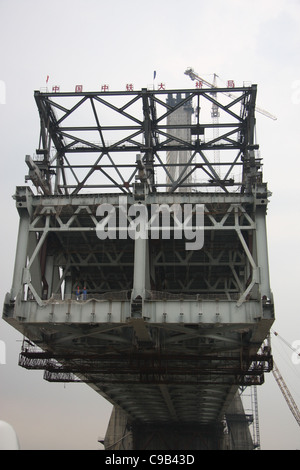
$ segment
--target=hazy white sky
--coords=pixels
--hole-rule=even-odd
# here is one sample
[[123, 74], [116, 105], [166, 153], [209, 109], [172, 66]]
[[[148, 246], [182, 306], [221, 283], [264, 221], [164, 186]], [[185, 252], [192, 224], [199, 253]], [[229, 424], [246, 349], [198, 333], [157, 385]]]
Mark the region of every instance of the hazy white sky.
[[[272, 288], [275, 297], [276, 319], [274, 327], [289, 343], [300, 339], [299, 282], [300, 197], [297, 176], [300, 170], [299, 129], [300, 99], [300, 0], [216, 0], [206, 1], [154, 0], [150, 2], [141, 0], [51, 0], [0, 0], [0, 119], [1, 197], [2, 229], [0, 233], [2, 248], [0, 294], [1, 303], [11, 286], [18, 222], [18, 217], [11, 197], [17, 185], [23, 185], [27, 171], [24, 160], [26, 154], [33, 154], [38, 145], [39, 119], [33, 96], [34, 90], [44, 87], [49, 74], [49, 86], [60, 85], [61, 91], [73, 91], [76, 84], [83, 84], [84, 90], [95, 91], [106, 82], [112, 90], [124, 90], [127, 83], [133, 83], [136, 90], [152, 83], [153, 71], [157, 70], [157, 80], [165, 83], [167, 88], [186, 88], [194, 86], [184, 72], [189, 65], [209, 81], [215, 72], [225, 81], [233, 78], [238, 86], [249, 80], [258, 85], [258, 105], [278, 117], [276, 122], [257, 114], [257, 135], [264, 163], [264, 178], [273, 194], [268, 213], [269, 252]], [[0, 365], [0, 420], [6, 420], [16, 428], [22, 449], [100, 449], [97, 438], [105, 434], [111, 408], [107, 402], [83, 384], [62, 385], [43, 382], [42, 372], [27, 371], [17, 366], [22, 337], [0, 319], [0, 340], [6, 342], [6, 365]], [[261, 446], [266, 449], [300, 449], [300, 430], [289, 410], [271, 373], [259, 391]], [[273, 342], [275, 360], [300, 407], [300, 365], [292, 365], [290, 350], [276, 337]]]

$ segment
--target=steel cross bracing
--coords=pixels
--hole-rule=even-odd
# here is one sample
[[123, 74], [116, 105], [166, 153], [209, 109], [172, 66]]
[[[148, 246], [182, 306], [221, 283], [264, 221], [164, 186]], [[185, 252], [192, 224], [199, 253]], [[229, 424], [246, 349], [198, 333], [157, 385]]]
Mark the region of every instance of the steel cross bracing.
[[[28, 287], [38, 304], [43, 305], [43, 299], [60, 294], [62, 283], [71, 277], [74, 296], [74, 283], [85, 281], [90, 295], [111, 291], [127, 291], [131, 289], [134, 264], [134, 242], [129, 238], [125, 240], [115, 239], [104, 242], [97, 237], [97, 228], [100, 218], [96, 216], [97, 207], [108, 200], [108, 196], [88, 195], [77, 197], [56, 197], [34, 196], [28, 188], [18, 188], [15, 196], [21, 214], [27, 209], [32, 214], [28, 223], [28, 261], [23, 273], [29, 280]], [[176, 240], [172, 234], [172, 240], [150, 240], [152, 280], [153, 291], [186, 294], [218, 294], [219, 298], [236, 300], [240, 306], [259, 282], [259, 267], [249, 246], [253, 243], [258, 216], [265, 209], [266, 199], [256, 209], [257, 214], [250, 213], [248, 208], [254, 200], [252, 196], [226, 195], [210, 195], [200, 198], [204, 205], [204, 231], [205, 243], [201, 250], [186, 251], [184, 240]], [[147, 207], [165, 200], [173, 204], [183, 203], [184, 199], [180, 194], [162, 196], [156, 193], [146, 197]], [[47, 282], [45, 278], [45, 265], [47, 255], [56, 271], [62, 270], [62, 275], [57, 274], [56, 285], [53, 280]], [[109, 195], [110, 204], [118, 210], [119, 206], [119, 199], [117, 195]], [[34, 267], [43, 256], [43, 271], [35, 275]], [[194, 194], [185, 199], [193, 204], [200, 200], [198, 195]], [[171, 213], [170, 222], [170, 234], [175, 224]], [[127, 197], [128, 206], [135, 201], [133, 197]], [[135, 219], [128, 215], [128, 224]]]
[[[212, 97], [208, 90], [158, 91], [95, 93], [35, 93], [41, 120], [41, 138], [36, 157], [26, 157], [31, 181], [37, 190], [36, 194], [28, 187], [17, 187], [15, 197], [20, 223], [12, 288], [5, 298], [3, 317], [26, 336], [20, 357], [20, 366], [45, 369], [46, 380], [86, 382], [111, 402], [127, 412], [133, 421], [146, 422], [213, 423], [223, 418], [226, 408], [240, 385], [263, 384], [264, 373], [272, 369], [272, 359], [269, 349], [262, 346], [274, 319], [273, 300], [269, 282], [265, 220], [269, 192], [263, 180], [254, 142], [254, 112], [256, 91], [254, 87], [233, 90], [237, 100], [217, 103], [228, 119], [221, 122], [218, 140], [208, 137], [213, 126], [201, 118], [207, 100], [210, 109]], [[110, 215], [100, 217], [96, 211], [99, 206], [109, 204], [119, 219], [125, 202], [127, 209], [135, 204], [143, 205], [150, 219], [152, 205], [192, 206], [191, 224], [196, 227], [196, 205], [203, 205], [204, 244], [200, 250], [186, 250], [186, 239], [176, 237], [177, 222], [174, 211], [168, 220], [169, 238], [148, 236], [145, 240], [121, 236], [121, 227], [116, 227], [116, 236], [100, 239], [96, 232], [99, 222], [106, 220], [109, 228]], [[191, 101], [195, 104], [196, 114], [195, 123], [189, 125], [191, 138], [184, 142], [167, 123], [167, 116]], [[188, 161], [178, 163], [183, 171], [171, 172], [172, 158], [166, 159], [166, 153], [180, 149], [190, 152]], [[221, 177], [214, 169], [213, 154], [216, 147], [226, 153], [217, 166], [226, 168]], [[76, 295], [76, 286], [87, 287], [87, 295]], [[173, 93], [184, 97], [180, 100], [164, 100]], [[135, 219], [127, 210], [126, 229]], [[89, 112], [94, 123], [85, 124]], [[77, 112], [84, 107], [84, 114], [77, 118]], [[239, 180], [231, 177], [237, 168]], [[189, 176], [201, 172], [194, 181]]]
[[[174, 94], [178, 94], [178, 90], [158, 91], [147, 90], [124, 92], [49, 93], [34, 92], [41, 120], [40, 142], [35, 156], [25, 157], [29, 168], [28, 178], [43, 194], [76, 194], [86, 191], [109, 191], [117, 189], [125, 194], [132, 193], [136, 176], [149, 183], [149, 190], [167, 190], [172, 192], [179, 188], [209, 189], [217, 187], [227, 193], [229, 188], [245, 191], [249, 184], [249, 179], [260, 166], [260, 161], [255, 157], [254, 128], [254, 114], [256, 94], [256, 85], [248, 88], [235, 88], [231, 90], [235, 99], [224, 97], [224, 89], [217, 89], [212, 98], [210, 89], [180, 90], [181, 100], [166, 99]], [[189, 160], [184, 163], [175, 163], [180, 170], [175, 180], [171, 171], [172, 163], [166, 163], [166, 153], [172, 151], [189, 151]], [[182, 124], [168, 119], [187, 106], [195, 108], [195, 122]], [[224, 115], [217, 124], [210, 123], [204, 109], [214, 103]], [[224, 169], [222, 177], [216, 172], [213, 154], [217, 150], [225, 152], [218, 165]], [[218, 137], [211, 131], [218, 127]], [[183, 134], [176, 134], [181, 130], [188, 130]], [[233, 173], [238, 168], [238, 176]]]

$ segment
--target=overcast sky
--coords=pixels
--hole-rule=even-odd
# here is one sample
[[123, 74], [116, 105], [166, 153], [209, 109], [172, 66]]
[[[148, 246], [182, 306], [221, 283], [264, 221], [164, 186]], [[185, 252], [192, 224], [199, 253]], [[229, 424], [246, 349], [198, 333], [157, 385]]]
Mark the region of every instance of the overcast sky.
[[[275, 300], [276, 318], [274, 327], [289, 344], [300, 339], [299, 277], [300, 202], [298, 177], [300, 169], [299, 130], [300, 96], [300, 0], [191, 0], [187, 1], [173, 0], [83, 0], [0, 0], [0, 119], [1, 197], [2, 229], [0, 233], [2, 247], [0, 297], [2, 303], [11, 286], [18, 224], [18, 216], [12, 198], [16, 185], [23, 185], [26, 172], [25, 154], [33, 154], [38, 145], [39, 119], [32, 92], [46, 86], [46, 79], [49, 74], [49, 86], [58, 85], [62, 91], [74, 91], [75, 84], [83, 84], [84, 90], [96, 91], [106, 82], [112, 90], [124, 90], [127, 83], [133, 83], [135, 90], [152, 84], [153, 70], [157, 70], [157, 80], [165, 83], [167, 88], [189, 88], [195, 86], [183, 72], [189, 65], [209, 81], [216, 72], [223, 81], [234, 79], [237, 86], [248, 80], [258, 85], [257, 104], [278, 117], [277, 122], [257, 114], [257, 136], [264, 164], [264, 178], [273, 194], [268, 208], [268, 233], [271, 282]], [[17, 366], [22, 336], [0, 319], [0, 340], [6, 343], [6, 364], [0, 365], [0, 417], [15, 427], [22, 449], [100, 449], [97, 439], [104, 436], [112, 406], [84, 384], [51, 384], [44, 381], [41, 372], [27, 371]], [[300, 449], [300, 430], [281, 394], [272, 374], [267, 374], [265, 383], [259, 390], [260, 430], [262, 449]], [[300, 366], [292, 363], [292, 352], [278, 337], [273, 339], [274, 358], [300, 407]]]

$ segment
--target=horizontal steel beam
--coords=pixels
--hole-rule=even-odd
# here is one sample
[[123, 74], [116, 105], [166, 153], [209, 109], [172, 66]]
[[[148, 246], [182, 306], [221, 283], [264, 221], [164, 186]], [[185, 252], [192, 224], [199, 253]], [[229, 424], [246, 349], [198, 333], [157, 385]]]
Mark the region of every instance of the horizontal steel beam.
[[[236, 301], [216, 300], [174, 300], [152, 301], [144, 299], [144, 315], [150, 324], [180, 323], [197, 324], [239, 324], [243, 323], [247, 326], [257, 324], [257, 319], [264, 317], [262, 302], [249, 300], [238, 306]], [[54, 301], [45, 301], [39, 306], [35, 301], [21, 301], [15, 308], [13, 315], [17, 318], [22, 318], [22, 324], [34, 324], [47, 323], [64, 324], [69, 322], [77, 324], [104, 323], [125, 324], [131, 316], [131, 301], [110, 301], [106, 300], [94, 301]], [[272, 320], [268, 313], [266, 318]]]

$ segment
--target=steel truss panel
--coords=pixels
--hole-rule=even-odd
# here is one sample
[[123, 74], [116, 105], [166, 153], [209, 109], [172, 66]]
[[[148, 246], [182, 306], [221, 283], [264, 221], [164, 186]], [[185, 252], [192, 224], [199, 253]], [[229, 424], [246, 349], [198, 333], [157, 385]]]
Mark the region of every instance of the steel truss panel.
[[[101, 191], [118, 190], [126, 194], [134, 193], [135, 178], [140, 176], [149, 183], [149, 190], [163, 188], [171, 192], [185, 188], [211, 189], [216, 187], [227, 194], [229, 186], [239, 190], [249, 189], [249, 177], [260, 168], [260, 160], [255, 156], [254, 133], [254, 114], [256, 94], [256, 85], [246, 88], [234, 88], [231, 95], [237, 98], [229, 100], [224, 94], [225, 89], [217, 89], [213, 97], [210, 90], [205, 89], [156, 91], [144, 89], [140, 91], [119, 92], [55, 93], [34, 92], [41, 119], [41, 132], [39, 146], [34, 157], [25, 157], [29, 168], [28, 179], [45, 194], [76, 194], [93, 190]], [[194, 123], [183, 123], [170, 119], [178, 112], [187, 108], [194, 110]], [[223, 118], [217, 123], [211, 124], [205, 110], [212, 102], [223, 112]], [[166, 154], [173, 151], [189, 152], [189, 160], [174, 163], [166, 158]], [[212, 155], [216, 150], [224, 152], [224, 157], [216, 164], [223, 167], [222, 176], [217, 171]], [[175, 180], [172, 165], [179, 169]], [[173, 95], [180, 96], [179, 100], [172, 100]], [[238, 168], [238, 176], [233, 172]]]
[[[24, 367], [45, 369], [45, 379], [49, 381], [85, 381], [113, 403], [117, 402], [133, 419], [149, 422], [160, 419], [164, 422], [196, 420], [203, 424], [220, 418], [229, 399], [239, 385], [260, 384], [264, 383], [264, 373], [270, 370], [272, 362], [269, 350], [257, 354], [274, 320], [272, 297], [263, 298], [259, 283], [256, 244], [256, 210], [266, 207], [266, 200], [256, 195], [214, 194], [207, 195], [155, 193], [144, 197], [143, 204], [192, 203], [203, 202], [205, 219], [204, 229], [208, 239], [200, 251], [184, 251], [184, 240], [177, 240], [170, 252], [170, 240], [149, 240], [153, 264], [152, 289], [145, 289], [138, 304], [132, 296], [135, 264], [133, 240], [110, 239], [99, 241], [95, 234], [97, 223], [96, 208], [99, 204], [108, 203], [117, 208], [120, 201], [118, 195], [35, 196], [26, 188], [18, 187], [15, 197], [22, 221], [25, 213], [30, 215], [27, 227], [27, 235], [34, 234], [35, 242], [26, 254], [26, 265], [23, 269], [22, 289], [18, 291], [15, 302], [6, 305], [6, 318], [42, 349], [38, 352], [25, 346], [19, 362]], [[176, 271], [172, 289], [157, 290], [160, 285], [157, 277], [162, 269]], [[85, 280], [89, 288], [86, 298], [76, 296], [74, 289], [79, 273], [89, 273]], [[142, 386], [148, 386], [148, 405], [141, 401]], [[48, 274], [48, 290], [40, 289], [40, 296], [37, 286], [43, 286], [43, 272]], [[195, 273], [206, 272], [204, 281], [198, 276], [197, 287], [192, 286]], [[54, 277], [55, 269], [60, 270], [56, 277], [56, 288], [50, 289], [50, 278]], [[183, 400], [174, 397], [186, 395], [187, 387], [195, 399]], [[218, 397], [209, 398], [209, 390], [212, 385]], [[42, 270], [38, 273], [33, 267], [37, 259]], [[187, 276], [188, 271], [190, 276], [184, 285], [177, 282]], [[124, 393], [125, 387], [131, 387], [134, 400], [129, 391]], [[199, 409], [199, 414], [193, 414], [192, 409]], [[70, 279], [72, 290], [66, 289]], [[135, 198], [131, 197], [128, 202], [135, 203]], [[170, 218], [170, 228], [175, 228]], [[115, 355], [108, 353], [114, 349]]]

